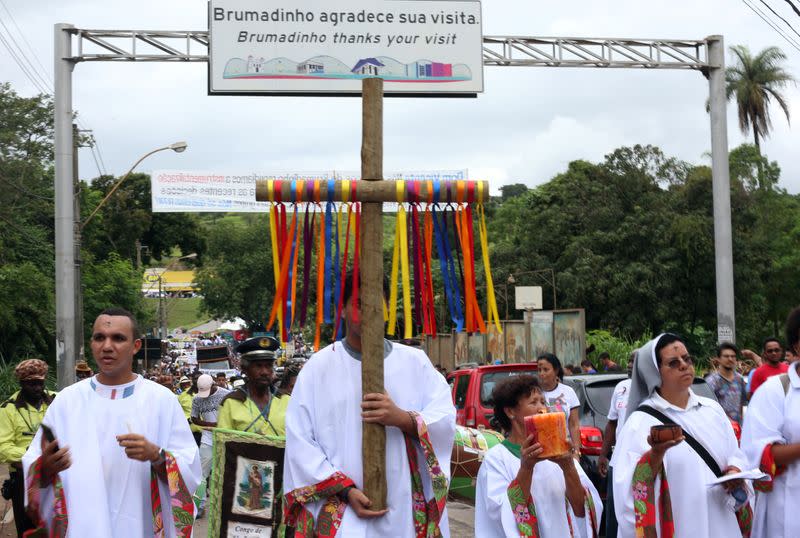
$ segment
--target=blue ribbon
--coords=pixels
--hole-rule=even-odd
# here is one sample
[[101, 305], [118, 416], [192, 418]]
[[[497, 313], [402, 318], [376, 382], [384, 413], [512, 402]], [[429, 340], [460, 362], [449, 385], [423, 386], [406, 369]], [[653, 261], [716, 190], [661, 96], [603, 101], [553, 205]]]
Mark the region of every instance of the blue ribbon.
[[447, 215], [445, 210], [442, 215], [443, 229], [443, 238], [445, 249], [445, 253], [447, 264], [448, 277], [449, 277], [454, 295], [454, 300], [456, 312], [456, 329], [459, 333], [464, 327], [464, 317], [461, 308], [461, 291], [460, 282], [457, 278], [455, 268], [455, 263], [449, 240], [449, 233], [447, 223]]
[[324, 281], [324, 294], [323, 315], [325, 323], [333, 323], [333, 311], [336, 307], [332, 307], [333, 295], [332, 282], [332, 266], [331, 245], [333, 198], [334, 182], [329, 180], [328, 183], [328, 199], [325, 211], [324, 236], [325, 244], [325, 259], [324, 266], [325, 270]]
[[459, 317], [455, 309], [457, 301], [454, 296], [453, 284], [451, 281], [447, 263], [448, 256], [445, 247], [445, 243], [436, 210], [439, 204], [434, 204], [432, 208], [432, 217], [434, 228], [434, 234], [437, 246], [440, 269], [444, 284], [446, 299], [450, 313], [451, 318], [454, 324], [459, 328]]

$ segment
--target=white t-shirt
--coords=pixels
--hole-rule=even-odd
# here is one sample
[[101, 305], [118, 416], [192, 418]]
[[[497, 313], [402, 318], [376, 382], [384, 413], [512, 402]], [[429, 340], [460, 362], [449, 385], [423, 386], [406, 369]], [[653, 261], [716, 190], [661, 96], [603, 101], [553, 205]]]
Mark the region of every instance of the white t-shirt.
[[576, 408], [580, 406], [580, 402], [574, 390], [570, 387], [562, 383], [559, 383], [554, 390], [544, 392], [544, 394], [548, 407], [553, 408], [555, 410], [564, 412], [568, 416], [571, 409]]
[[617, 384], [614, 390], [611, 400], [608, 415], [608, 420], [617, 420], [616, 431], [616, 439], [619, 439], [620, 433], [626, 416], [628, 397], [629, 399], [631, 384], [631, 379], [625, 379]]

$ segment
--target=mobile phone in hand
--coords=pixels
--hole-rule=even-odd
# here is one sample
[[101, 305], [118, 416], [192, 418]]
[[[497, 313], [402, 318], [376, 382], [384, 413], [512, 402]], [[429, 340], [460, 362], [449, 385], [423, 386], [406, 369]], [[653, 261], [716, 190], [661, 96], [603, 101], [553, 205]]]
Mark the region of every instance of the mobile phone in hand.
[[[48, 443], [55, 441], [55, 437], [52, 429], [45, 424], [41, 424], [40, 427], [42, 429], [42, 433], [44, 437]], [[56, 450], [60, 449], [56, 445]]]

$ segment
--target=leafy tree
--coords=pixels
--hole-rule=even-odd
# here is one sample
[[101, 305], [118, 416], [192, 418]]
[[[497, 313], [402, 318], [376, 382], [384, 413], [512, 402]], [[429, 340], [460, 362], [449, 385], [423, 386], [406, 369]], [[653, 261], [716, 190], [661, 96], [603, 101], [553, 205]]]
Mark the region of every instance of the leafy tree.
[[244, 219], [237, 221], [221, 221], [208, 231], [208, 244], [204, 265], [198, 272], [196, 280], [203, 296], [203, 305], [206, 311], [217, 319], [243, 318], [250, 330], [262, 330], [268, 318], [275, 291], [268, 223], [265, 215], [247, 215]]
[[728, 99], [735, 98], [737, 105], [740, 130], [746, 135], [752, 128], [755, 147], [760, 152], [761, 139], [769, 136], [772, 127], [769, 107], [772, 100], [784, 111], [787, 121], [791, 120], [787, 101], [781, 90], [795, 80], [780, 64], [786, 60], [786, 56], [778, 47], [769, 47], [753, 56], [747, 46], [737, 45], [729, 48], [735, 57], [736, 64], [726, 69], [726, 92]]
[[528, 187], [525, 184], [517, 183], [515, 184], [505, 185], [500, 187], [501, 193], [501, 198], [503, 202], [511, 198], [519, 196], [524, 194], [528, 191]]
[[[198, 253], [195, 263], [200, 263], [205, 249], [205, 241], [198, 215], [186, 213], [152, 213], [150, 179], [148, 174], [134, 173], [126, 179], [84, 229], [84, 243], [94, 252], [104, 257], [114, 251], [121, 257], [132, 261], [136, 261], [136, 240], [148, 247], [143, 256], [143, 263], [149, 263], [151, 259], [160, 260], [171, 255], [173, 248], [178, 248], [184, 253]], [[99, 176], [89, 185], [83, 184], [82, 213], [85, 219], [120, 179], [112, 176]]]
[[142, 327], [151, 326], [152, 316], [145, 308], [141, 292], [142, 279], [141, 272], [136, 270], [128, 260], [123, 260], [117, 253], [111, 253], [105, 260], [95, 260], [90, 253], [85, 253], [84, 266], [82, 273], [83, 306], [84, 314], [84, 335], [88, 338], [91, 333], [93, 323], [97, 316], [103, 309], [115, 306], [126, 308], [134, 314]]
[[[10, 364], [32, 355], [52, 359], [54, 355], [55, 310], [54, 283], [54, 190], [52, 100], [47, 96], [21, 97], [7, 84], [0, 84], [0, 222], [4, 226], [0, 238], [0, 358]], [[91, 243], [82, 253], [83, 263], [84, 312], [92, 322], [100, 307], [115, 305], [129, 308], [135, 313], [141, 313], [139, 293], [141, 280], [128, 261], [91, 249]], [[88, 202], [99, 202], [98, 196], [86, 191], [83, 199]]]

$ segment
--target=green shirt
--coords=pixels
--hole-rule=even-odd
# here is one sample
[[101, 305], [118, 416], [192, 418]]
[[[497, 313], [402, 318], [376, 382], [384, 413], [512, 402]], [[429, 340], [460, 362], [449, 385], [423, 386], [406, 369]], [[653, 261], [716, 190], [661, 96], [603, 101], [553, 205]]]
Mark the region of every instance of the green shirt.
[[217, 422], [217, 428], [241, 431], [247, 431], [258, 434], [285, 437], [285, 417], [290, 397], [286, 395], [278, 396], [273, 395], [270, 400], [269, 419], [269, 424], [264, 416], [260, 416], [261, 411], [252, 399], [248, 396], [244, 402], [228, 396], [220, 406]]

